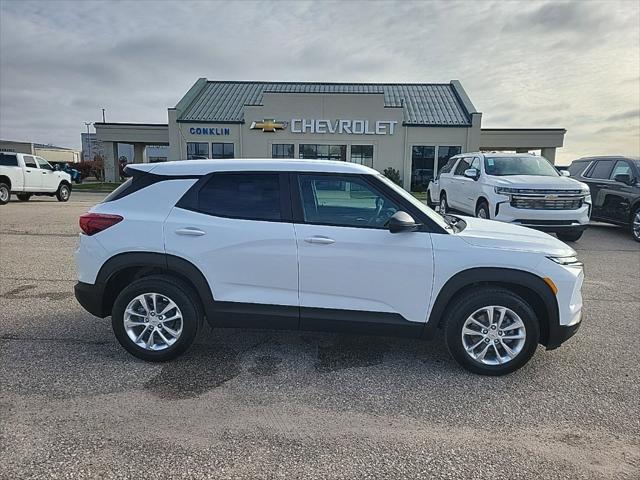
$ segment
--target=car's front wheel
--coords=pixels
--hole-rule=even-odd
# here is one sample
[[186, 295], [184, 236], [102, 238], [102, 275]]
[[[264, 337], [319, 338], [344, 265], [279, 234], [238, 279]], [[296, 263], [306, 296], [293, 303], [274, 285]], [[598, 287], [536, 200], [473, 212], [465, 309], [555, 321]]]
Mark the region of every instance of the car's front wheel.
[[127, 351], [137, 357], [149, 361], [165, 361], [175, 358], [187, 350], [195, 338], [202, 316], [199, 300], [196, 293], [186, 284], [174, 278], [160, 275], [140, 279], [127, 286], [116, 298], [112, 311], [112, 325], [116, 338]]
[[57, 199], [61, 202], [65, 202], [69, 200], [71, 193], [71, 189], [70, 185], [64, 182], [60, 184], [56, 194]]
[[447, 197], [445, 192], [443, 192], [440, 197], [439, 210], [439, 214], [443, 215], [447, 214], [449, 209], [447, 201]]
[[640, 207], [638, 207], [635, 211], [632, 217], [631, 226], [630, 225], [631, 229], [632, 236], [636, 241], [640, 242]]
[[510, 373], [522, 367], [534, 354], [538, 344], [540, 332], [539, 321], [533, 309], [523, 298], [511, 291], [500, 288], [485, 288], [475, 290], [456, 300], [446, 315], [445, 324], [446, 343], [449, 351], [456, 361], [466, 369], [477, 374], [498, 376]]
[[481, 201], [478, 205], [476, 209], [476, 217], [484, 219], [490, 219], [490, 215], [488, 203], [484, 201]]

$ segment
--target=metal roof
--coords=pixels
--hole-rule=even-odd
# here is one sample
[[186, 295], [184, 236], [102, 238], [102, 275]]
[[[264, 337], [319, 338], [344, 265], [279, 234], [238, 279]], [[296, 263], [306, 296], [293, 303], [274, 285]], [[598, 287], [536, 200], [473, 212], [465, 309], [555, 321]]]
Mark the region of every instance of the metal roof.
[[418, 126], [470, 126], [470, 111], [465, 106], [465, 99], [468, 106], [473, 107], [458, 82], [454, 81], [447, 84], [367, 84], [345, 83], [306, 83], [272, 82], [212, 81], [200, 79], [179, 103], [177, 107], [181, 112], [178, 121], [190, 121], [230, 123], [244, 122], [244, 105], [261, 105], [264, 92], [289, 93], [368, 94], [384, 94], [384, 106], [392, 108], [403, 108], [404, 124]]

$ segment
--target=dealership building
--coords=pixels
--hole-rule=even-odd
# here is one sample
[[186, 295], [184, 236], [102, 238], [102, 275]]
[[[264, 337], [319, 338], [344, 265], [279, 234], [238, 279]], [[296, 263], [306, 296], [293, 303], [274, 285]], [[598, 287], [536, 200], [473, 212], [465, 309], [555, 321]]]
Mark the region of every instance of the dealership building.
[[103, 146], [106, 178], [114, 181], [117, 173], [117, 147], [120, 142], [133, 145], [135, 162], [149, 161], [144, 148], [151, 145], [169, 145], [169, 159], [276, 158], [326, 159], [354, 162], [372, 167], [381, 172], [396, 169], [405, 189], [422, 190], [451, 155], [467, 151], [494, 150], [523, 152], [537, 150], [550, 161], [555, 161], [556, 148], [562, 147], [566, 130], [557, 128], [495, 129], [481, 127], [482, 113], [476, 110], [459, 81], [440, 84], [384, 84], [218, 81], [200, 78], [174, 107], [168, 108], [168, 124], [95, 123], [96, 135]]

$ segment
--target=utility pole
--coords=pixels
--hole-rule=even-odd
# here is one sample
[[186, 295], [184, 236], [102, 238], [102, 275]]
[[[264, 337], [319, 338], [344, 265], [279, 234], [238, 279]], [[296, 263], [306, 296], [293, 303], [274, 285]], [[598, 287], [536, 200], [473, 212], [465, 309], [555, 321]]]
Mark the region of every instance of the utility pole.
[[87, 140], [89, 154], [88, 157], [89, 162], [92, 158], [92, 143], [90, 137], [90, 128], [91, 122], [84, 122], [87, 128]]
[[100, 109], [102, 110], [102, 119], [103, 123], [106, 123], [105, 116], [105, 110], [104, 108]]

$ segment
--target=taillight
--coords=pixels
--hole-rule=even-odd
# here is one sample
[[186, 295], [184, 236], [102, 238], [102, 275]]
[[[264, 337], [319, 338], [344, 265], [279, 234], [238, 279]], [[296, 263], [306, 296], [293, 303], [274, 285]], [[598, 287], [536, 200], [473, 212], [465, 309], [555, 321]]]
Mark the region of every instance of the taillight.
[[95, 213], [87, 213], [80, 216], [79, 221], [79, 225], [81, 229], [86, 235], [90, 236], [100, 232], [118, 223], [123, 220], [123, 217], [119, 215], [115, 215]]

